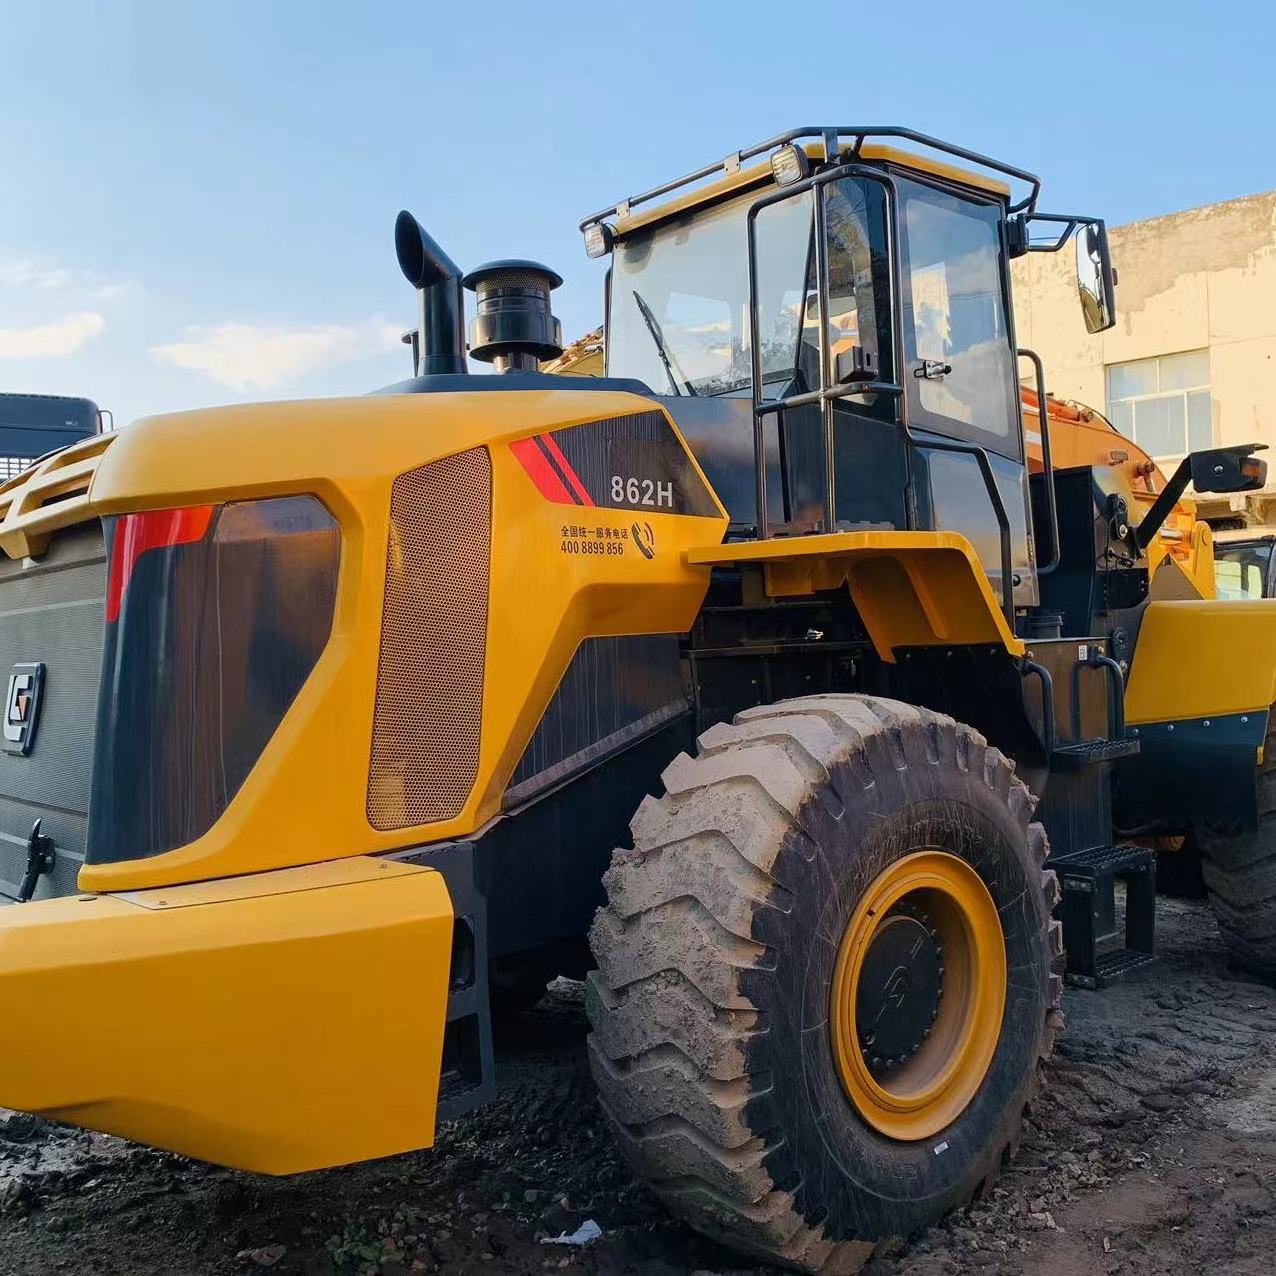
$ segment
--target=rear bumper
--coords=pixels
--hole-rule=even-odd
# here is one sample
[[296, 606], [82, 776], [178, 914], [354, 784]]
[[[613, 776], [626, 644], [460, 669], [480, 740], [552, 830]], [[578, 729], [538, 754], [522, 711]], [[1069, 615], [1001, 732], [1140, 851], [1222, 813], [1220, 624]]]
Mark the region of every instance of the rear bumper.
[[447, 1002], [453, 909], [442, 875], [420, 866], [362, 857], [294, 869], [119, 895], [72, 896], [0, 910], [0, 1104], [244, 1170], [284, 1174], [397, 1153], [432, 1144]]

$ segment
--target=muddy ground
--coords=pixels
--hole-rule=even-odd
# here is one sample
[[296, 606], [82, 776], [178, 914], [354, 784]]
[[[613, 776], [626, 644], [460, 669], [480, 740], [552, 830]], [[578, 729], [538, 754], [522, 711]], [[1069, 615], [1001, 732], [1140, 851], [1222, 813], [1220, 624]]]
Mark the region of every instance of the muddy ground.
[[[0, 1271], [7, 1273], [400, 1273], [650, 1273], [654, 1276], [762, 1272], [671, 1221], [617, 1161], [593, 1101], [582, 1045], [586, 1030], [580, 986], [559, 982], [539, 1008], [521, 1018], [502, 1043], [502, 1096], [497, 1104], [443, 1129], [435, 1151], [280, 1182], [219, 1171], [108, 1138], [61, 1130], [12, 1115], [0, 1130]], [[968, 1272], [1102, 1276], [1218, 1272], [1269, 1276], [1276, 1268], [1276, 991], [1229, 972], [1203, 906], [1165, 901], [1160, 916], [1163, 959], [1135, 982], [1097, 994], [1069, 991], [1065, 1000], [1068, 1025], [1017, 1161], [988, 1198], [920, 1239], [882, 1247], [866, 1276], [937, 1276]], [[584, 1249], [541, 1243], [593, 1219], [604, 1234]]]

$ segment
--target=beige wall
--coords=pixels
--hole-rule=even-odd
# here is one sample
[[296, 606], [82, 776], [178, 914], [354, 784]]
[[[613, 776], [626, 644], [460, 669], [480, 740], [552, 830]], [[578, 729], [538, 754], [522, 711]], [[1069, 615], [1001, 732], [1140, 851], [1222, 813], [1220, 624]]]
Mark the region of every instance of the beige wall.
[[[1055, 254], [1032, 253], [1012, 263], [1018, 342], [1037, 350], [1044, 360], [1047, 386], [1051, 393], [1106, 409], [1106, 365], [1160, 355], [1208, 348], [1215, 444], [1262, 441], [1276, 450], [1276, 191], [1110, 229], [1112, 260], [1118, 274], [1116, 327], [1094, 337], [1086, 333], [1076, 296], [1074, 246]], [[1268, 461], [1276, 472], [1276, 455]]]

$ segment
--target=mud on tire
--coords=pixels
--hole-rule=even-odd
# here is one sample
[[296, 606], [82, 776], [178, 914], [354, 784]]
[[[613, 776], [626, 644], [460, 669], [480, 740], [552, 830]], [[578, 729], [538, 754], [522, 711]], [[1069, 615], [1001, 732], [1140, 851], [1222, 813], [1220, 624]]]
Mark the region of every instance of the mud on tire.
[[[603, 1107], [628, 1160], [674, 1213], [720, 1241], [804, 1271], [854, 1272], [881, 1237], [913, 1234], [977, 1193], [1017, 1141], [1024, 1110], [1058, 1025], [1060, 929], [1050, 918], [1058, 886], [1044, 865], [1045, 833], [1030, 820], [1034, 801], [1006, 758], [971, 729], [941, 715], [880, 698], [829, 695], [752, 709], [702, 735], [697, 757], [679, 756], [665, 772], [666, 797], [645, 800], [632, 821], [634, 849], [618, 851], [606, 878], [608, 901], [590, 935], [598, 967], [588, 980], [591, 1064]], [[972, 864], [995, 901], [1005, 940], [1009, 982], [999, 1039], [982, 1085], [962, 1113], [935, 1137], [911, 1143], [885, 1138], [861, 1119], [842, 1089], [829, 1044], [829, 992], [840, 938], [859, 897], [886, 865], [923, 847], [946, 851]]]

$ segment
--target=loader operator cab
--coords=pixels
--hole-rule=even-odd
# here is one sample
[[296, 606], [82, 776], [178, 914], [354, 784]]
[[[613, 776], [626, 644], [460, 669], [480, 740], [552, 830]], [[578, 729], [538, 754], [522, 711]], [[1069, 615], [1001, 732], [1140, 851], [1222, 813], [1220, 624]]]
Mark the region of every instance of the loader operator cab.
[[[1099, 219], [1036, 214], [1037, 178], [905, 129], [789, 133], [728, 159], [724, 165], [624, 202], [584, 222], [588, 252], [611, 255], [607, 301], [607, 373], [644, 381], [661, 395], [727, 506], [736, 536], [767, 538], [836, 530], [917, 529], [960, 531], [972, 542], [1009, 615], [1038, 603], [1036, 567], [1053, 552], [1052, 528], [1033, 538], [1008, 261], [1024, 251], [1056, 251], [1076, 236], [1079, 298], [1091, 332], [1114, 323], [1113, 280], [1104, 225]], [[693, 193], [648, 211], [643, 204], [709, 175]], [[909, 139], [921, 152], [907, 155], [873, 138]], [[766, 153], [770, 164], [746, 166], [747, 158]]]

